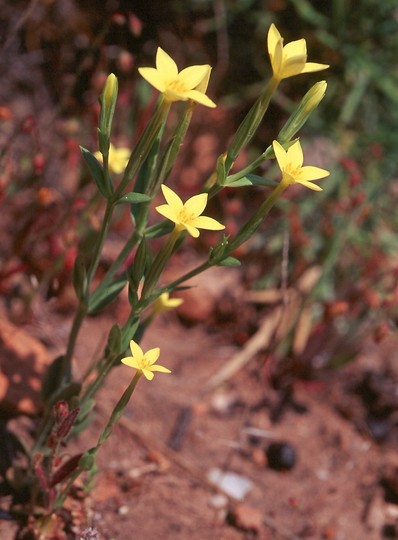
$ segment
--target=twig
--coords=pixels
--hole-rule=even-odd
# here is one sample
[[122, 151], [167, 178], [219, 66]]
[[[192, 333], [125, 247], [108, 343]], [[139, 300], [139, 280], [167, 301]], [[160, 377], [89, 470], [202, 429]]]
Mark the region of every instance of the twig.
[[219, 385], [229, 379], [241, 369], [262, 349], [269, 346], [276, 331], [282, 319], [284, 306], [278, 306], [264, 319], [256, 333], [248, 340], [244, 348], [233, 356], [206, 384], [204, 388], [205, 392], [211, 391]]

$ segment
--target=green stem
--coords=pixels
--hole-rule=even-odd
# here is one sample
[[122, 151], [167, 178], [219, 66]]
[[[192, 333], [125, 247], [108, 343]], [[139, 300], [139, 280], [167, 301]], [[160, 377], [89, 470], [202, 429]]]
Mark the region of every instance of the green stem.
[[163, 287], [162, 286], [162, 290], [167, 291], [172, 291], [182, 283], [192, 278], [201, 273], [209, 268], [214, 265], [208, 261], [206, 261], [189, 272], [177, 279]]
[[238, 128], [229, 146], [225, 161], [225, 170], [227, 174], [241, 151], [251, 140], [258, 128], [263, 118], [272, 97], [280, 81], [276, 78], [272, 77], [264, 90], [252, 107]]
[[150, 296], [157, 283], [160, 276], [166, 264], [173, 252], [173, 250], [181, 232], [178, 228], [174, 228], [167, 241], [162, 247], [156, 256], [152, 264], [149, 272], [145, 279], [143, 288], [142, 290], [141, 299], [144, 300]]
[[63, 375], [62, 378], [65, 383], [70, 383], [72, 376], [72, 360], [75, 348], [78, 335], [83, 321], [86, 315], [87, 311], [87, 306], [81, 302], [76, 313], [73, 321], [71, 330], [69, 336], [66, 353], [63, 358], [62, 365], [62, 371]]
[[110, 226], [112, 216], [114, 209], [114, 202], [108, 201], [101, 227], [96, 243], [94, 250], [94, 254], [89, 268], [87, 272], [87, 291], [89, 290], [91, 282], [94, 276], [96, 270], [98, 266], [103, 246]]
[[136, 229], [127, 241], [117, 257], [108, 270], [102, 280], [98, 285], [91, 295], [91, 301], [94, 305], [98, 297], [102, 297], [101, 296], [104, 290], [108, 287], [111, 282], [113, 277], [118, 271], [125, 260], [140, 239], [140, 234], [137, 229]]
[[224, 256], [231, 254], [236, 249], [249, 239], [254, 233], [285, 190], [286, 190], [287, 186], [284, 182], [282, 182], [276, 186], [269, 197], [264, 201], [254, 214], [241, 228], [233, 240], [227, 244], [227, 248]]
[[159, 104], [154, 114], [134, 148], [131, 154], [122, 179], [114, 194], [113, 199], [114, 201], [118, 200], [129, 183], [141, 167], [146, 159], [159, 132], [167, 118], [170, 107], [170, 102], [166, 100], [162, 99]]
[[109, 436], [115, 424], [119, 421], [123, 414], [125, 409], [138, 382], [142, 375], [142, 371], [137, 371], [134, 376], [128, 387], [123, 394], [117, 404], [113, 410], [111, 415], [99, 439], [96, 447], [94, 452], [97, 452], [104, 443]]
[[238, 172], [234, 174], [227, 176], [226, 180], [225, 185], [226, 186], [240, 179], [246, 175], [249, 174], [256, 168], [273, 155], [273, 149], [271, 145], [262, 154], [248, 165], [242, 169]]
[[[80, 401], [80, 407], [82, 408], [84, 403], [95, 395], [102, 385], [105, 379], [114, 366], [117, 357], [109, 357], [104, 359], [104, 362], [101, 361], [101, 366], [94, 381], [88, 385], [83, 394]], [[121, 351], [125, 350], [126, 340], [130, 341], [134, 336], [134, 327], [138, 326], [139, 314], [136, 312], [131, 311], [127, 320], [122, 329], [122, 338]]]

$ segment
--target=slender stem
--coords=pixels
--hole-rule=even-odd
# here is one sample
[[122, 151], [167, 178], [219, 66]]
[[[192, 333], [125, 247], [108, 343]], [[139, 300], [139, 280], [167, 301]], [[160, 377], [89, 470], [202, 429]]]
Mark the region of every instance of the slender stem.
[[272, 77], [262, 93], [251, 108], [237, 130], [229, 146], [225, 161], [225, 171], [228, 173], [241, 150], [250, 142], [263, 118], [272, 97], [280, 81], [276, 78]]
[[206, 261], [189, 272], [177, 279], [163, 287], [161, 288], [165, 290], [165, 291], [172, 290], [179, 286], [182, 283], [192, 278], [206, 270], [212, 266], [214, 265], [208, 261]]
[[136, 229], [127, 241], [126, 243], [115, 260], [109, 268], [102, 280], [98, 285], [91, 295], [91, 301], [95, 304], [97, 296], [101, 296], [104, 289], [108, 287], [113, 277], [120, 268], [127, 257], [138, 242], [140, 238], [140, 235]]
[[260, 225], [271, 209], [280, 197], [287, 187], [286, 183], [282, 182], [276, 186], [269, 197], [265, 200], [250, 219], [245, 223], [231, 242], [227, 244], [227, 249], [225, 255], [228, 255], [245, 242], [251, 237]]
[[100, 232], [99, 232], [94, 250], [94, 254], [89, 268], [87, 272], [87, 289], [89, 290], [90, 285], [93, 278], [96, 270], [98, 266], [103, 246], [110, 226], [112, 216], [114, 209], [114, 203], [108, 201], [103, 220]]
[[144, 285], [142, 290], [141, 299], [145, 299], [149, 297], [156, 286], [158, 280], [168, 260], [172, 254], [176, 243], [181, 233], [181, 232], [178, 228], [174, 228], [167, 241], [162, 247], [156, 256], [149, 272], [145, 279]]
[[74, 352], [78, 335], [83, 321], [86, 315], [87, 311], [87, 306], [81, 302], [76, 313], [73, 321], [71, 330], [69, 336], [66, 353], [64, 355], [62, 364], [63, 380], [67, 383], [71, 382], [72, 374], [72, 370], [71, 365]]
[[147, 157], [149, 152], [156, 137], [167, 118], [170, 107], [170, 102], [166, 100], [162, 100], [159, 104], [155, 112], [133, 150], [131, 154], [122, 179], [114, 194], [113, 199], [116, 201], [121, 195], [131, 180], [139, 170]]
[[110, 417], [98, 441], [95, 451], [97, 452], [104, 443], [109, 436], [114, 426], [119, 420], [123, 414], [125, 409], [138, 382], [142, 375], [142, 371], [137, 371], [134, 376], [128, 387], [124, 392], [117, 404], [114, 408]]
[[269, 158], [273, 153], [273, 149], [271, 145], [270, 147], [251, 163], [236, 173], [228, 176], [224, 185], [227, 186], [235, 181], [239, 180], [247, 174], [249, 174], [256, 168]]

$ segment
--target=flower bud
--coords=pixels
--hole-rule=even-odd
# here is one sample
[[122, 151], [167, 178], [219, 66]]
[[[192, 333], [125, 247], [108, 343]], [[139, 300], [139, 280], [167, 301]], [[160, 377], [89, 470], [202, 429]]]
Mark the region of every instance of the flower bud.
[[118, 93], [118, 81], [115, 75], [113, 73], [108, 76], [100, 99], [101, 110], [100, 113], [99, 126], [99, 130], [103, 137], [109, 139], [110, 135], [112, 122]]
[[302, 99], [297, 109], [290, 117], [278, 135], [278, 141], [287, 142], [292, 139], [295, 135], [305, 123], [310, 115], [324, 97], [326, 91], [327, 85], [326, 81], [320, 81], [311, 87], [311, 88]]

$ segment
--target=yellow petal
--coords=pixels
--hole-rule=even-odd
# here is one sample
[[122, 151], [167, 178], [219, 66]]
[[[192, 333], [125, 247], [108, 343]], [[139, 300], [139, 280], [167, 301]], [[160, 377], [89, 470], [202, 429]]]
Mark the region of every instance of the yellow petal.
[[291, 164], [294, 168], [299, 168], [302, 166], [303, 162], [303, 153], [301, 145], [299, 141], [296, 141], [287, 151], [287, 162]]
[[164, 196], [168, 204], [172, 207], [174, 211], [178, 213], [178, 212], [183, 211], [182, 210], [184, 206], [182, 201], [178, 195], [172, 190], [167, 186], [163, 184], [162, 183], [161, 188]]
[[203, 93], [195, 89], [196, 90], [191, 90], [186, 92], [185, 94], [186, 98], [190, 99], [200, 104], [211, 108], [215, 108], [216, 104], [207, 96]]
[[304, 186], [314, 191], [323, 191], [323, 189], [317, 185], [311, 182], [303, 181], [301, 181], [297, 183], [299, 183]]
[[155, 372], [170, 373], [171, 373], [171, 370], [163, 366], [159, 365], [153, 365], [155, 366], [151, 366], [151, 371]]
[[164, 204], [156, 207], [156, 211], [163, 216], [175, 223], [179, 222], [179, 218], [178, 213], [176, 213], [174, 209], [169, 206], [168, 204]]
[[191, 90], [197, 87], [202, 81], [206, 77], [208, 70], [208, 65], [194, 65], [196, 66], [191, 66], [184, 69], [178, 74], [178, 81], [183, 84], [186, 90]]
[[275, 53], [276, 48], [279, 47], [280, 42], [282, 42], [282, 38], [281, 35], [274, 24], [271, 24], [270, 28], [268, 33], [267, 40], [268, 51], [270, 55], [274, 55]]
[[301, 61], [305, 62], [307, 57], [307, 52], [306, 41], [303, 37], [302, 39], [291, 42], [284, 46], [283, 50], [284, 54], [284, 59], [297, 58], [297, 61]]
[[166, 84], [171, 81], [177, 78], [178, 74], [178, 68], [176, 64], [172, 58], [162, 49], [159, 46], [157, 50], [156, 61], [156, 65], [157, 69], [160, 73], [165, 79]]
[[302, 73], [314, 72], [326, 69], [330, 67], [329, 65], [316, 63], [309, 63], [307, 62], [301, 72]]
[[133, 368], [138, 369], [139, 369], [139, 363], [138, 363], [136, 358], [132, 357], [126, 357], [121, 359], [121, 362], [126, 365]]
[[154, 375], [151, 371], [147, 369], [143, 369], [142, 372], [145, 378], [150, 381], [153, 380], [154, 376]]
[[145, 353], [145, 357], [149, 363], [151, 365], [155, 363], [159, 357], [160, 353], [160, 348], [157, 347], [149, 350]]
[[278, 141], [274, 140], [273, 143], [273, 147], [275, 155], [276, 158], [279, 166], [282, 171], [286, 168], [287, 160], [287, 154], [283, 147], [282, 146]]
[[283, 66], [281, 72], [281, 78], [284, 79], [301, 74], [303, 71], [305, 67], [305, 61], [299, 59], [293, 60], [295, 59], [291, 59], [283, 63]]
[[200, 216], [190, 221], [190, 225], [195, 227], [198, 228], [210, 230], [220, 230], [225, 229], [225, 226], [216, 220], [210, 217], [204, 216]]
[[198, 229], [192, 226], [188, 223], [183, 225], [185, 226], [184, 227], [192, 237], [197, 238], [199, 237], [200, 233]]
[[206, 69], [206, 71], [205, 75], [201, 81], [194, 89], [204, 94], [207, 90], [211, 72], [212, 69], [210, 65], [205, 65]]
[[142, 359], [143, 355], [143, 351], [139, 345], [133, 340], [131, 340], [130, 343], [130, 348], [132, 355], [138, 359]]
[[330, 175], [330, 172], [326, 170], [313, 166], [306, 166], [302, 167], [297, 176], [300, 181], [310, 181], [324, 178]]
[[194, 196], [187, 200], [184, 206], [184, 208], [187, 214], [197, 217], [203, 212], [206, 206], [208, 198], [208, 193], [203, 193]]
[[276, 28], [274, 24], [272, 24], [269, 29], [267, 41], [268, 49], [269, 54], [274, 75], [278, 76], [281, 70], [282, 65], [283, 53], [283, 40], [279, 32]]
[[165, 92], [166, 88], [166, 82], [164, 78], [161, 73], [159, 73], [157, 69], [149, 67], [143, 67], [138, 69], [139, 73], [144, 79], [161, 93]]

